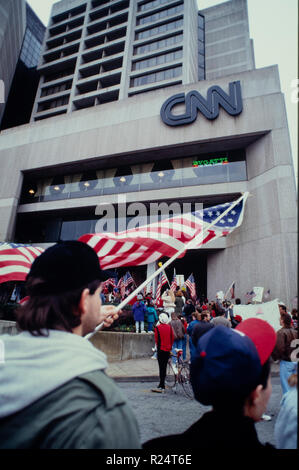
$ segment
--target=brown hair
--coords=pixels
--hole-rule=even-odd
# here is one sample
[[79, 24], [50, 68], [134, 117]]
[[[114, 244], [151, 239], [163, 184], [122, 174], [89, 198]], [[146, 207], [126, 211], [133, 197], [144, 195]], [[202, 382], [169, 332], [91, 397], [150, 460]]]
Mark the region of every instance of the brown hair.
[[206, 319], [204, 318], [208, 318], [208, 311], [206, 311], [200, 314], [200, 320], [203, 321]]
[[41, 330], [57, 329], [72, 332], [73, 329], [81, 324], [80, 314], [78, 307], [82, 293], [85, 288], [89, 289], [91, 296], [96, 291], [100, 284], [100, 280], [96, 280], [78, 289], [57, 294], [39, 295], [37, 293], [39, 284], [41, 286], [45, 284], [43, 280], [38, 278], [31, 278], [27, 281], [26, 288], [29, 297], [28, 301], [17, 310], [16, 317], [18, 325], [21, 330], [28, 331], [34, 336], [47, 336], [48, 334]]
[[291, 316], [287, 313], [281, 313], [280, 315], [281, 319], [283, 322], [284, 327], [287, 328], [291, 328], [291, 324], [292, 320]]

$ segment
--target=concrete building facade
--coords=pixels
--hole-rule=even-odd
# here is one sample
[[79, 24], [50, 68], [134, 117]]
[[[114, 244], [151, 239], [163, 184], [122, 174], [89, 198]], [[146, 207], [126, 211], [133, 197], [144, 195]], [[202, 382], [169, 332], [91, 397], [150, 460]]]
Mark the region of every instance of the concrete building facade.
[[8, 97], [15, 70], [19, 56], [21, 48], [26, 27], [26, 9], [24, 0], [16, 0], [12, 2], [8, 2], [7, 0], [0, 0], [0, 71], [0, 78], [4, 85], [4, 103], [0, 104], [0, 125], [5, 108], [5, 104]]
[[[72, 112], [77, 95], [73, 93], [79, 82], [73, 82], [70, 94], [75, 98], [68, 103], [63, 115], [40, 120], [34, 110], [33, 123], [3, 132], [0, 137], [0, 164], [2, 171], [0, 190], [0, 239], [46, 246], [59, 240], [77, 238], [83, 234], [94, 231], [99, 217], [96, 213], [97, 208], [109, 203], [116, 207], [120, 199], [126, 197], [126, 204], [141, 202], [148, 206], [152, 202], [203, 203], [206, 207], [233, 200], [246, 190], [252, 195], [247, 200], [243, 223], [235, 232], [187, 255], [188, 271], [198, 271], [198, 281], [205, 283], [204, 294], [213, 299], [217, 290], [225, 290], [232, 281], [237, 280], [236, 293], [245, 302], [245, 293], [255, 286], [263, 286], [271, 291], [272, 298], [280, 298], [289, 304], [297, 292], [297, 229], [295, 180], [284, 99], [280, 86], [279, 75], [277, 66], [254, 69], [253, 54], [238, 58], [241, 70], [232, 69], [231, 75], [225, 67], [223, 75], [198, 81], [198, 59], [190, 69], [197, 77], [191, 82], [162, 86], [146, 93], [127, 94], [117, 100]], [[189, 124], [170, 126], [164, 123], [160, 114], [163, 104], [174, 95], [194, 91], [206, 98], [208, 90], [216, 85], [229, 97], [229, 85], [240, 82], [242, 112], [233, 116], [220, 106], [219, 116], [212, 121], [199, 112], [196, 120]], [[211, 63], [206, 49], [206, 74], [220, 73], [221, 67], [214, 62], [216, 52], [211, 39]], [[78, 9], [80, 2], [65, 0], [59, 3]], [[208, 164], [216, 157], [226, 159], [226, 165]], [[243, 0], [230, 0], [227, 7], [246, 5]], [[172, 112], [177, 115], [183, 113], [186, 107], [179, 105]], [[207, 165], [199, 168], [195, 167], [193, 161], [206, 161]], [[251, 42], [247, 33], [247, 52], [251, 50]], [[134, 1], [134, 8], [147, 3]], [[40, 90], [45, 86], [42, 76]], [[132, 79], [131, 67], [127, 75]], [[231, 52], [237, 48], [231, 43]], [[38, 92], [37, 106], [41, 103]], [[87, 21], [84, 10], [83, 21]]]

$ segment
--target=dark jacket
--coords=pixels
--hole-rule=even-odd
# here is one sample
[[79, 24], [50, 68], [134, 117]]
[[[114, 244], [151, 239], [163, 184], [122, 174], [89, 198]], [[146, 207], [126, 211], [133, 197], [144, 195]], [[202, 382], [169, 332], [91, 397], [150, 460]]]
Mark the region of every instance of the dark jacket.
[[202, 335], [211, 329], [215, 326], [214, 324], [209, 322], [199, 321], [199, 323], [195, 324], [194, 329], [193, 327], [191, 336], [193, 344], [196, 347], [199, 339]]
[[180, 315], [184, 306], [184, 301], [182, 297], [183, 296], [176, 296], [175, 301], [175, 313], [178, 315]]
[[264, 445], [259, 441], [253, 419], [238, 414], [234, 415], [228, 411], [223, 414], [212, 411], [203, 415], [201, 419], [196, 422], [182, 434], [176, 434], [153, 439], [143, 444], [143, 449], [205, 449], [209, 448], [217, 450], [222, 449], [230, 452], [231, 446], [235, 449], [249, 448], [252, 449], [275, 449], [272, 445], [268, 444]]
[[183, 309], [183, 314], [186, 318], [189, 324], [190, 320], [191, 322], [192, 317], [192, 313], [195, 312], [195, 306], [191, 303], [186, 303]]

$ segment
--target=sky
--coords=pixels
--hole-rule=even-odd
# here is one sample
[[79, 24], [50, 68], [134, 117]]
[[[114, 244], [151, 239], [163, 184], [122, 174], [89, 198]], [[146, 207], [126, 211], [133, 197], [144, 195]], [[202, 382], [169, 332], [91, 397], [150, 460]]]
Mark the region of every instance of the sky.
[[[298, 0], [247, 0], [248, 6], [250, 36], [254, 42], [255, 62], [256, 68], [259, 68], [271, 65], [278, 64], [282, 91], [285, 97], [291, 142], [296, 178], [297, 180], [298, 164], [297, 160], [298, 142], [298, 90], [298, 43]], [[52, 6], [58, 0], [27, 0], [30, 5], [42, 21], [47, 26]], [[199, 9], [203, 9], [223, 2], [219, 0], [197, 0]]]

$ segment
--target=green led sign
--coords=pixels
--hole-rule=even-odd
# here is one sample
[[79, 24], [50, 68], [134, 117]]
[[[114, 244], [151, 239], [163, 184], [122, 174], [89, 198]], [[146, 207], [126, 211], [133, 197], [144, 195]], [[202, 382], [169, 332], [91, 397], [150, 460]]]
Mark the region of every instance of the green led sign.
[[215, 166], [219, 165], [228, 164], [228, 158], [226, 157], [218, 157], [220, 158], [215, 158], [207, 160], [197, 160], [193, 161], [192, 166], [194, 167], [211, 166]]

